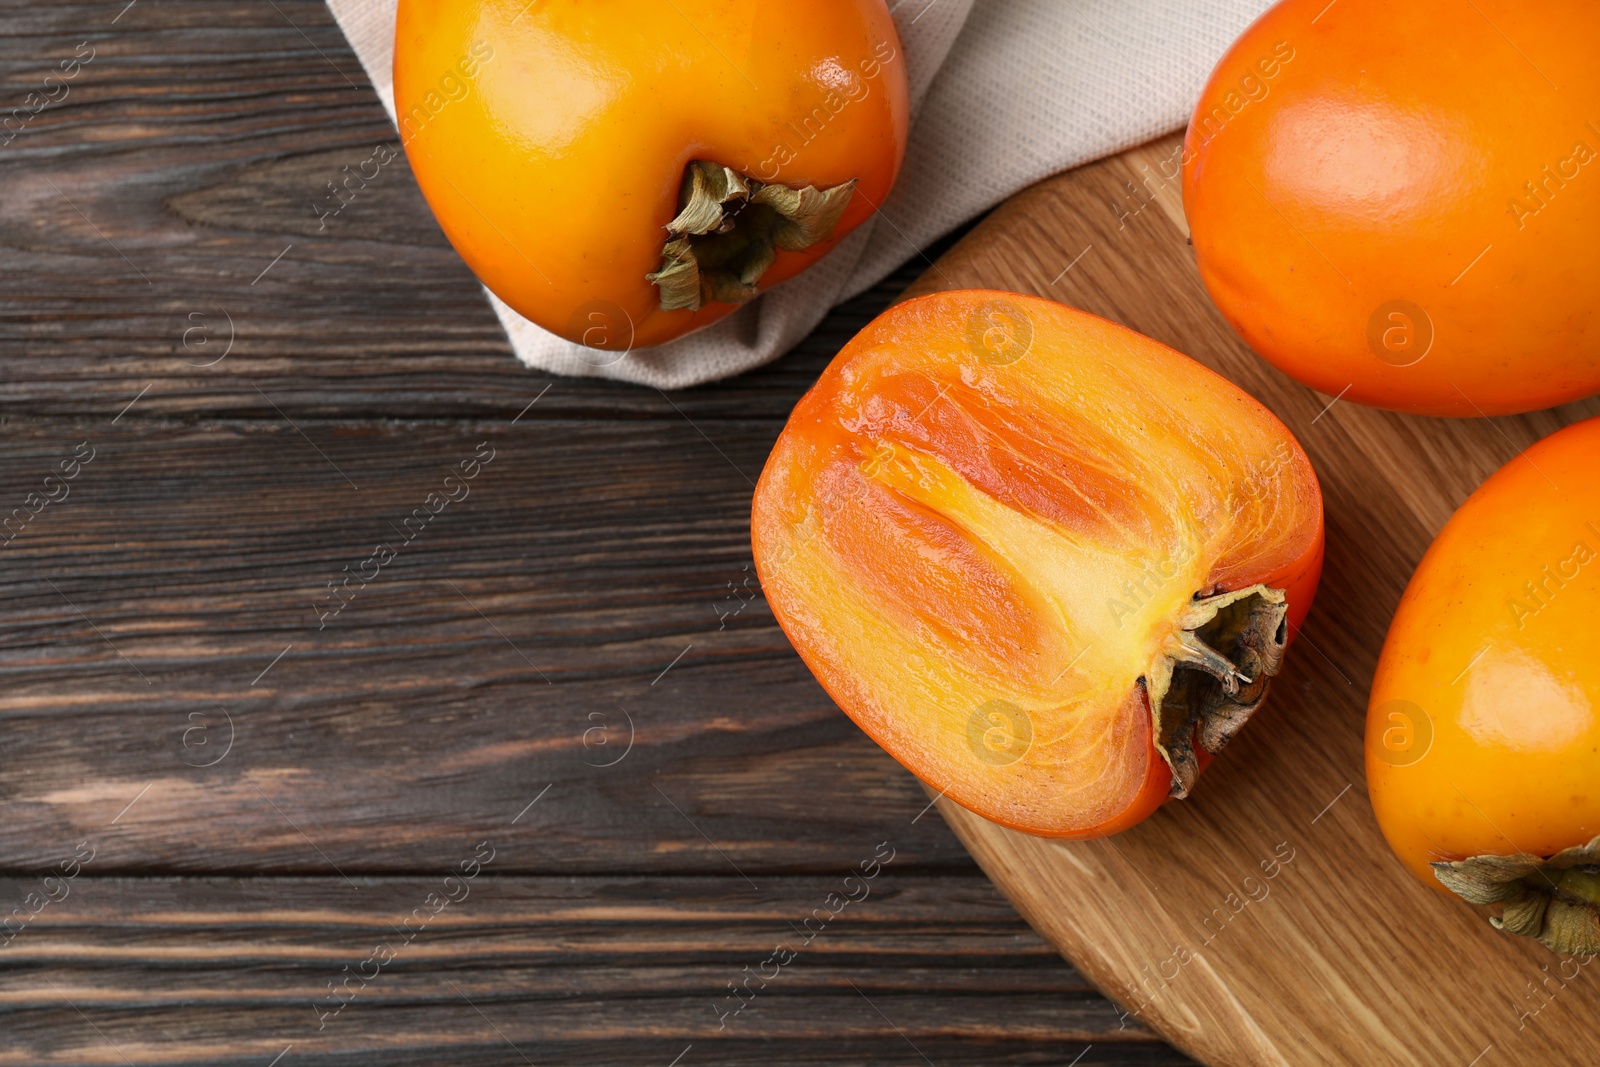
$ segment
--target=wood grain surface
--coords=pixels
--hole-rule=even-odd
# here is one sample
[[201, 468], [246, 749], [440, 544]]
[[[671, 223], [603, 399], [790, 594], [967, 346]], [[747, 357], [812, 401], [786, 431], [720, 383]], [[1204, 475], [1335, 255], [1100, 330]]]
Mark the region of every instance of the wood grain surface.
[[1327, 562], [1316, 603], [1264, 708], [1203, 777], [1189, 800], [1169, 804], [1141, 826], [1111, 839], [1077, 843], [1049, 842], [1000, 828], [942, 799], [938, 806], [970, 850], [1029, 921], [1128, 1011], [1201, 1060], [1220, 1065], [1404, 1064], [1453, 1067], [1595, 1062], [1600, 993], [1595, 974], [1530, 942], [1497, 934], [1474, 908], [1421, 887], [1389, 853], [1367, 802], [1362, 757], [1366, 695], [1388, 622], [1414, 566], [1439, 528], [1483, 478], [1555, 428], [1600, 412], [1596, 399], [1511, 419], [1445, 420], [1403, 416], [1342, 403], [1298, 385], [1250, 353], [1209, 303], [1197, 276], [1174, 180], [1179, 140], [1170, 138], [1028, 189], [994, 211], [914, 287], [914, 291], [982, 286], [1050, 296], [1125, 324], [1185, 352], [1244, 387], [1278, 415], [1302, 442], [1322, 482], [1327, 514]]
[[[908, 247], [909, 269], [836, 312], [792, 355], [735, 380], [677, 394], [533, 374], [517, 364], [478, 286], [445, 243], [400, 159], [324, 228], [312, 207], [330, 182], [395, 134], [326, 9], [314, 0], [159, 0], [40, 4], [0, 1], [0, 116], [25, 105], [63, 58], [94, 49], [62, 95], [0, 143], [0, 518], [24, 507], [0, 546], [0, 1064], [609, 1064], [1059, 1064], [1167, 1067], [1192, 1062], [1121, 1013], [1016, 916], [904, 773], [836, 711], [787, 644], [751, 580], [747, 522], [751, 484], [792, 405], [840, 345], [927, 265]], [[894, 852], [865, 899], [849, 904], [767, 984], [748, 978], [818, 910], [883, 843]], [[66, 494], [33, 511], [45, 474], [84, 445], [94, 453]], [[488, 451], [466, 494], [417, 520], [450, 471]], [[463, 888], [461, 868], [486, 844], [494, 855]], [[330, 616], [329, 583], [353, 579]]]

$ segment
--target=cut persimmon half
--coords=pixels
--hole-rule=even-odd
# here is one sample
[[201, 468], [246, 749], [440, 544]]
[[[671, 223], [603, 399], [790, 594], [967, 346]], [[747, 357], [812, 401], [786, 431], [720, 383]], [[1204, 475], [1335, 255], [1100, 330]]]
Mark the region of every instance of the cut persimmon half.
[[989, 291], [955, 291], [913, 299], [888, 310], [848, 343], [797, 407], [773, 449], [754, 496], [753, 551], [765, 595], [787, 636], [830, 695], [863, 730], [927, 784], [976, 813], [1015, 829], [1057, 837], [1097, 837], [1133, 826], [1170, 797], [1186, 796], [1199, 773], [1260, 704], [1314, 595], [1323, 556], [1321, 492], [1308, 459], [1286, 427], [1253, 398], [1195, 361], [1129, 329], [1041, 298]]

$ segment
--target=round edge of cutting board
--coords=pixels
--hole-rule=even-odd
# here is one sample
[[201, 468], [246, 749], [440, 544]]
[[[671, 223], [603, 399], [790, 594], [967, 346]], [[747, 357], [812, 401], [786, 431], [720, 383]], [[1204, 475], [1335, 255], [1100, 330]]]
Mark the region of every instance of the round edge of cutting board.
[[[1206, 903], [1234, 917], [1220, 924], [1208, 910], [1203, 926], [1189, 928], [1162, 903], [1173, 868], [1138, 871], [1116, 838], [1093, 842], [1050, 841], [993, 824], [928, 789], [941, 814], [985, 873], [1036, 932], [1123, 1010], [1122, 1024], [1146, 1027], [1197, 1060], [1214, 1067], [1298, 1067], [1359, 1063], [1467, 1067], [1546, 1062], [1557, 1055], [1575, 1064], [1592, 1054], [1597, 987], [1593, 975], [1550, 985], [1557, 958], [1534, 943], [1501, 935], [1467, 905], [1432, 894], [1394, 864], [1397, 879], [1380, 890], [1387, 919], [1375, 929], [1328, 936], [1338, 923], [1315, 909], [1328, 903], [1316, 889], [1275, 887], [1278, 920], [1266, 929], [1232, 926], [1274, 898], [1236, 892], [1243, 909], [1235, 914], [1224, 896]], [[1301, 915], [1323, 934], [1311, 945], [1290, 946]], [[1413, 922], [1411, 936], [1397, 937], [1390, 923]], [[1536, 998], [1532, 986], [1542, 979], [1547, 992]]]

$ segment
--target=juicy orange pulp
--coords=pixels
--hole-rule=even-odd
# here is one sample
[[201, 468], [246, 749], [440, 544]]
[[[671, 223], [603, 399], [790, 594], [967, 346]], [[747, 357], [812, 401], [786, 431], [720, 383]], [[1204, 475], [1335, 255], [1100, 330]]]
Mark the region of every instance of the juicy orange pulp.
[[1323, 547], [1320, 492], [1306, 457], [1279, 420], [1231, 384], [1175, 351], [1104, 320], [1037, 298], [989, 292], [952, 292], [915, 299], [891, 309], [849, 343], [795, 410], [766, 467], [754, 501], [753, 538], [763, 588], [787, 634], [828, 691], [865, 731], [928, 783], [988, 818], [1038, 833], [1079, 837], [1113, 831], [1144, 817], [1166, 797], [1171, 774], [1155, 748], [1144, 682], [1161, 669], [1162, 649], [1195, 596], [1263, 584], [1288, 590], [1291, 626], [1299, 626], [1315, 586]]

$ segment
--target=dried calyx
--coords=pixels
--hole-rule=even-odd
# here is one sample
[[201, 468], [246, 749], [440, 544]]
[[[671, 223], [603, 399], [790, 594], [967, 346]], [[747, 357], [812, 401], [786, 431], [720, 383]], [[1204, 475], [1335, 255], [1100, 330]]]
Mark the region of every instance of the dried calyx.
[[1458, 861], [1432, 863], [1436, 878], [1449, 889], [1469, 902], [1480, 905], [1501, 905], [1501, 913], [1490, 920], [1495, 927], [1516, 935], [1532, 937], [1559, 954], [1592, 954], [1600, 952], [1600, 835], [1585, 845], [1570, 848], [1546, 858], [1523, 854], [1508, 856], [1481, 856]]
[[1170, 795], [1178, 799], [1187, 796], [1200, 769], [1195, 752], [1198, 747], [1213, 755], [1220, 751], [1265, 699], [1271, 677], [1281, 669], [1288, 633], [1286, 596], [1283, 590], [1257, 585], [1241, 590], [1194, 598], [1185, 608], [1145, 682], [1155, 724], [1158, 749], [1172, 770]]
[[799, 189], [754, 180], [718, 163], [697, 160], [688, 164], [682, 184], [679, 213], [667, 226], [669, 237], [662, 250], [662, 267], [645, 277], [659, 288], [661, 309], [697, 309], [709, 300], [741, 304], [757, 295], [759, 280], [781, 251], [801, 251], [829, 238], [854, 193], [855, 179], [822, 191], [809, 185]]

